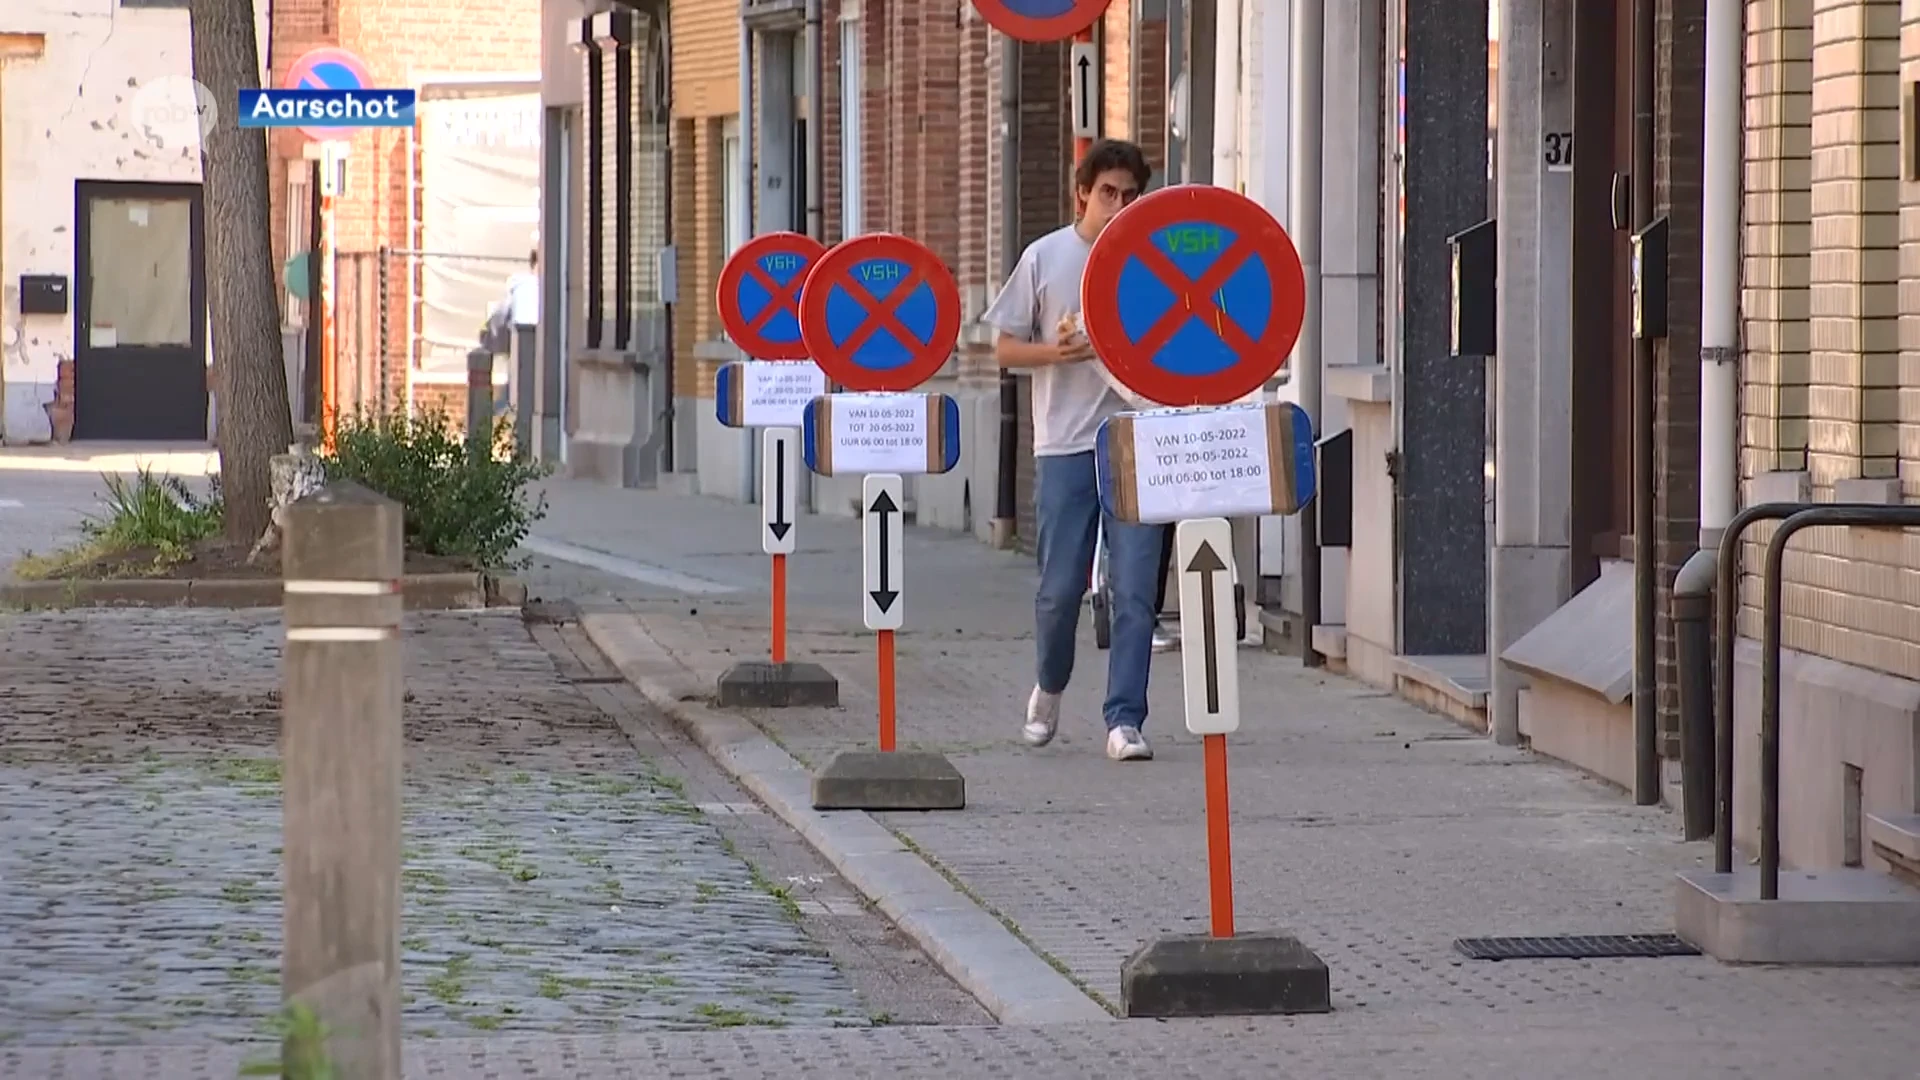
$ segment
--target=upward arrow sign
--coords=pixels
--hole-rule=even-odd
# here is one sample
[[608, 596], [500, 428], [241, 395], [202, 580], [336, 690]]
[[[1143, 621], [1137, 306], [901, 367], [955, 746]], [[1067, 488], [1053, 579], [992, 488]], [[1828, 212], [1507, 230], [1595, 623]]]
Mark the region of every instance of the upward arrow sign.
[[1216, 637], [1217, 615], [1214, 590], [1214, 575], [1228, 568], [1210, 542], [1202, 541], [1184, 570], [1201, 576], [1201, 612], [1205, 683], [1206, 709], [1209, 714], [1218, 714], [1220, 710], [1220, 684]]
[[881, 490], [868, 508], [869, 512], [876, 514], [879, 537], [878, 575], [878, 588], [871, 591], [870, 595], [881, 612], [888, 612], [900, 593], [892, 588], [889, 539], [890, 535], [890, 517], [898, 512], [898, 508], [886, 490]]
[[1079, 123], [1075, 126], [1090, 127], [1092, 122], [1092, 83], [1091, 74], [1092, 60], [1083, 53], [1076, 63], [1076, 87]]

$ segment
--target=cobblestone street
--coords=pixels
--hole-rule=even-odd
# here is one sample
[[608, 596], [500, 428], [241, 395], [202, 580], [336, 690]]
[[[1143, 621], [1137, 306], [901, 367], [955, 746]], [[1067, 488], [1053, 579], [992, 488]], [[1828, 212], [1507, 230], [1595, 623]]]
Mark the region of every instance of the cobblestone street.
[[[584, 687], [571, 684], [515, 614], [410, 616], [403, 937], [407, 1034], [416, 1038], [502, 1032], [624, 1032], [762, 1025], [864, 1025], [901, 1003], [898, 994], [872, 1007], [802, 922], [809, 891], [751, 865], [701, 808], [683, 779], [639, 758], [621, 727], [586, 695], [611, 690], [583, 671]], [[279, 767], [276, 755], [278, 612], [126, 611], [10, 616], [0, 640], [0, 684], [8, 688], [0, 730], [0, 950], [0, 1043], [17, 1045], [255, 1038], [279, 1004]], [[958, 991], [946, 994], [960, 1006], [926, 1018], [974, 1018]]]

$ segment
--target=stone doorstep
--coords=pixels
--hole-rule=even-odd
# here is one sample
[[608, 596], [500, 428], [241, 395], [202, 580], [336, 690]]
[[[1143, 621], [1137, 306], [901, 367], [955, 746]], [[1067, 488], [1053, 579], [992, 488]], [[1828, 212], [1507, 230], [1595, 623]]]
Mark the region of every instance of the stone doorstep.
[[1854, 868], [1810, 872], [1781, 869], [1778, 900], [1759, 900], [1759, 868], [1746, 865], [1727, 875], [1701, 869], [1681, 873], [1676, 881], [1675, 928], [1681, 938], [1719, 960], [1736, 963], [1829, 965], [1920, 964], [1920, 890], [1874, 869]]
[[[0, 605], [39, 611], [97, 607], [195, 607], [229, 609], [280, 607], [284, 582], [279, 578], [227, 580], [125, 579], [95, 580], [70, 579], [0, 583]], [[407, 610], [469, 610], [495, 606], [514, 606], [525, 601], [526, 586], [518, 580], [474, 572], [458, 573], [411, 574], [404, 577], [404, 603]]]

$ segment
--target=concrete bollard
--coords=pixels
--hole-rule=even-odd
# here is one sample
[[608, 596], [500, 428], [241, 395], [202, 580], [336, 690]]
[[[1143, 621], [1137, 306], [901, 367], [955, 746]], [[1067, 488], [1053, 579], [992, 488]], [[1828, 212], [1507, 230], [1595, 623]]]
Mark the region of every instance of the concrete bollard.
[[364, 1080], [399, 1080], [401, 1036], [400, 954], [402, 795], [402, 507], [354, 483], [333, 483], [289, 506], [283, 556], [285, 643], [282, 735], [284, 899], [283, 996], [310, 1008], [328, 1030], [326, 1050], [338, 1076]]
[[479, 439], [491, 452], [491, 435], [493, 427], [494, 393], [492, 377], [495, 356], [485, 349], [475, 348], [468, 353], [467, 416], [467, 431], [469, 439]]

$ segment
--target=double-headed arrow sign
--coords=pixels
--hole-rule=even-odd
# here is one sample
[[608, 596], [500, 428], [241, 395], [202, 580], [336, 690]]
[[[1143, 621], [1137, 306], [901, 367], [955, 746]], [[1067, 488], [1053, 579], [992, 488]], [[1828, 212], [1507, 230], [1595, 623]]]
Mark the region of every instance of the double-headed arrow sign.
[[798, 433], [794, 428], [765, 428], [762, 438], [762, 482], [761, 497], [763, 524], [763, 552], [772, 555], [786, 555], [795, 552], [796, 540], [793, 528], [797, 515], [798, 471], [800, 455]]
[[1237, 626], [1233, 608], [1232, 539], [1229, 523], [1223, 517], [1179, 522], [1176, 528], [1176, 552], [1180, 569], [1179, 596], [1182, 643], [1181, 654], [1187, 728], [1196, 735], [1227, 734], [1238, 729], [1240, 709], [1237, 672]]
[[863, 480], [863, 589], [862, 604], [865, 627], [874, 630], [897, 630], [903, 626], [904, 601], [902, 596], [903, 530], [899, 517], [903, 501], [903, 478], [896, 474], [869, 474]]

